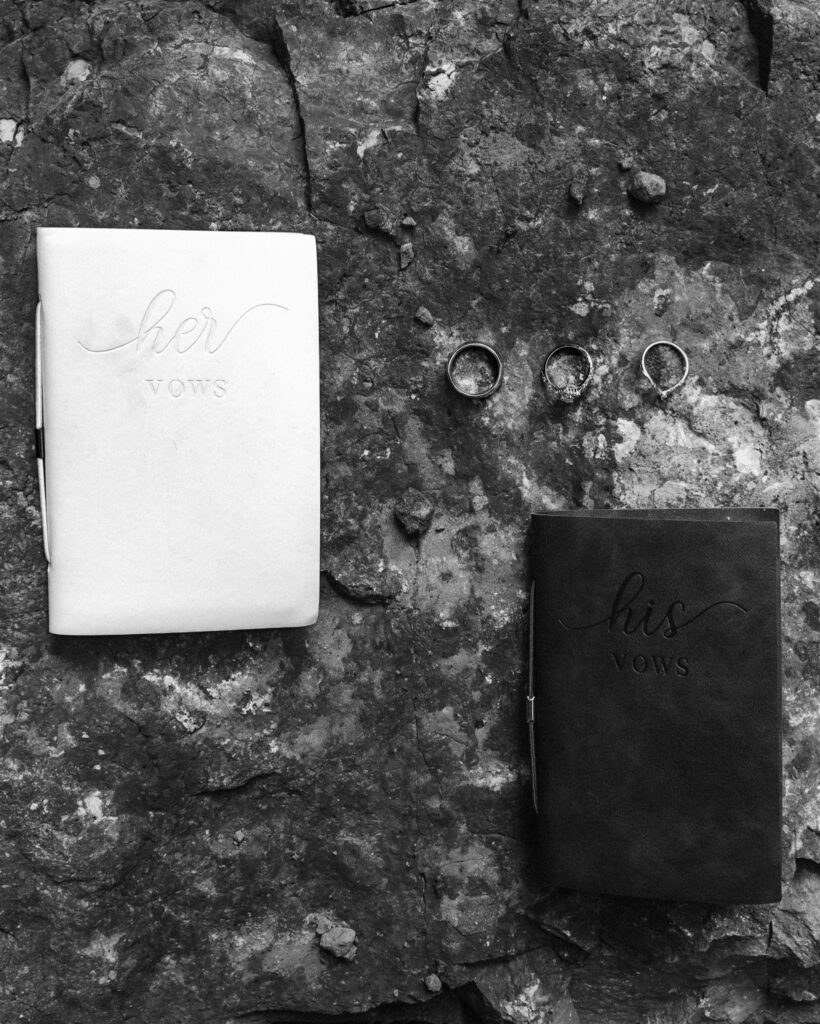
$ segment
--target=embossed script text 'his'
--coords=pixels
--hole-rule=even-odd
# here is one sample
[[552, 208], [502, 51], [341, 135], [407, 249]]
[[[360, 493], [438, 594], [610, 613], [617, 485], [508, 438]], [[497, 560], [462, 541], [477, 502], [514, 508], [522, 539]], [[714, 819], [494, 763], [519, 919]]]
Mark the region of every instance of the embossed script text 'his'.
[[745, 614], [748, 609], [736, 602], [727, 600], [714, 602], [687, 616], [687, 605], [682, 600], [673, 600], [664, 612], [656, 611], [654, 598], [642, 598], [645, 581], [644, 574], [636, 571], [628, 574], [621, 583], [615, 595], [608, 615], [589, 623], [581, 624], [569, 624], [558, 618], [559, 623], [567, 629], [582, 630], [603, 626], [610, 632], [619, 630], [625, 635], [631, 635], [640, 631], [643, 636], [650, 637], [658, 634], [664, 638], [671, 639], [692, 623], [703, 616], [720, 608], [731, 608]]

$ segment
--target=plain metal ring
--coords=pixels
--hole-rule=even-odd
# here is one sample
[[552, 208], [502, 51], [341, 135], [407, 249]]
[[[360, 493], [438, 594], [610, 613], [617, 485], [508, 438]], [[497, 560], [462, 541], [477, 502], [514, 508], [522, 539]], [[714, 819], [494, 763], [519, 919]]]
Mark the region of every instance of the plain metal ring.
[[[541, 373], [542, 382], [558, 399], [566, 403], [571, 403], [577, 400], [589, 386], [593, 370], [593, 364], [591, 356], [585, 348], [572, 344], [562, 344], [552, 349], [544, 360]], [[587, 372], [579, 384], [559, 386], [555, 384], [549, 376], [548, 369], [551, 360], [561, 352], [569, 352], [578, 354], [585, 360], [587, 367]]]
[[[689, 373], [689, 362], [685, 352], [675, 343], [668, 341], [658, 341], [650, 344], [644, 350], [641, 361], [641, 367], [644, 375], [658, 393], [661, 399], [665, 399], [674, 391], [683, 385]], [[683, 362], [683, 372], [679, 380], [669, 387], [664, 389], [654, 380], [646, 365], [646, 359], [649, 352], [655, 347], [667, 347], [673, 349], [681, 358]]]
[[[503, 361], [495, 349], [486, 343], [478, 342], [466, 342], [455, 349], [448, 359], [446, 370], [447, 378], [450, 384], [457, 393], [470, 398], [487, 398], [500, 388], [503, 378]], [[453, 374], [455, 363], [459, 356], [471, 350], [480, 350], [490, 354], [496, 365], [496, 372], [494, 380], [489, 387], [479, 392], [473, 392], [465, 390], [456, 383]]]

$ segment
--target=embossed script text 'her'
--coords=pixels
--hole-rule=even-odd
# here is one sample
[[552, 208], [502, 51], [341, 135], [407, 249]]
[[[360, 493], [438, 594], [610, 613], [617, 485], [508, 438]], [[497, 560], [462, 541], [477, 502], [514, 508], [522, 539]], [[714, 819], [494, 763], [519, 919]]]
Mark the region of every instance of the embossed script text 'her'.
[[256, 304], [246, 309], [221, 335], [217, 320], [208, 306], [203, 306], [198, 315], [179, 316], [174, 310], [177, 298], [176, 293], [170, 289], [164, 289], [157, 293], [148, 303], [135, 336], [100, 347], [92, 347], [80, 340], [78, 344], [91, 353], [106, 353], [120, 350], [133, 346], [136, 351], [148, 350], [154, 353], [161, 353], [167, 350], [180, 354], [196, 349], [211, 354], [217, 352], [228, 340], [242, 323], [248, 321], [252, 314], [262, 310], [278, 310], [287, 312], [289, 308], [276, 303], [266, 302]]
[[615, 595], [608, 615], [587, 624], [569, 624], [560, 619], [559, 623], [567, 629], [582, 630], [603, 626], [611, 632], [617, 630], [628, 636], [639, 632], [648, 637], [658, 634], [662, 637], [669, 639], [699, 618], [720, 608], [733, 609], [745, 614], [747, 609], [739, 603], [727, 600], [717, 601], [687, 615], [687, 606], [682, 600], [673, 600], [664, 611], [656, 610], [654, 598], [642, 598], [645, 580], [641, 572], [631, 572], [622, 581]]

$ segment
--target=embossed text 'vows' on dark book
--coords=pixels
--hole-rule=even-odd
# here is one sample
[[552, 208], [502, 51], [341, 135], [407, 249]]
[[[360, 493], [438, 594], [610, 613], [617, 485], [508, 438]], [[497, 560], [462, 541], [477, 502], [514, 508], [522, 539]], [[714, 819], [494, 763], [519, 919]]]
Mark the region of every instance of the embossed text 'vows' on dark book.
[[40, 228], [37, 239], [40, 302], [37, 333], [39, 450], [46, 548], [49, 559], [49, 629], [58, 634], [122, 634], [303, 626], [317, 620], [319, 593], [320, 441], [317, 264], [314, 237], [300, 234], [157, 230]]
[[548, 884], [621, 896], [714, 903], [757, 903], [779, 901], [781, 870], [781, 740], [779, 522], [776, 509], [711, 509], [697, 510], [544, 513], [532, 516], [532, 654], [535, 779], [541, 866]]

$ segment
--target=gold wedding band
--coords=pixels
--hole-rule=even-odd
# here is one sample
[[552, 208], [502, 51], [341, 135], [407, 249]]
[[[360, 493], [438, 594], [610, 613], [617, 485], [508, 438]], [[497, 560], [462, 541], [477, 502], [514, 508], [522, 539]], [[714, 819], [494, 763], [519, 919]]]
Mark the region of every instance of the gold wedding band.
[[503, 377], [503, 363], [501, 358], [493, 347], [481, 342], [468, 342], [459, 346], [449, 357], [446, 370], [447, 378], [450, 384], [457, 393], [470, 398], [483, 399], [497, 391], [501, 385]]

